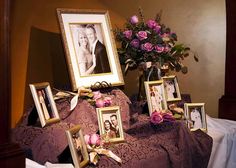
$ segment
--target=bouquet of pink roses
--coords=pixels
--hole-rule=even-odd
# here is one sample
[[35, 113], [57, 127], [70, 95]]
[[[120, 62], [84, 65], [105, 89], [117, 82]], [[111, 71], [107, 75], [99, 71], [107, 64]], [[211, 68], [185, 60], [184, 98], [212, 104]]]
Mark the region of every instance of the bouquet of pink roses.
[[[144, 70], [148, 68], [146, 63], [151, 61], [151, 66], [156, 66], [159, 68], [166, 66], [170, 67], [170, 69], [177, 71], [182, 71], [183, 73], [187, 73], [187, 67], [183, 65], [182, 61], [185, 57], [189, 56], [190, 48], [185, 46], [184, 44], [176, 44], [177, 40], [177, 35], [169, 28], [160, 22], [161, 15], [157, 14], [155, 19], [150, 19], [145, 22], [141, 9], [139, 10], [140, 18], [135, 15], [130, 18], [125, 25], [124, 29], [117, 28], [115, 31], [116, 39], [120, 42], [121, 46], [118, 50], [119, 55], [121, 64], [126, 65], [125, 72], [129, 69], [133, 69], [140, 68]], [[195, 60], [198, 61], [197, 57], [194, 55]]]
[[174, 122], [175, 120], [175, 118], [174, 118], [172, 113], [168, 110], [165, 111], [165, 110], [161, 111], [156, 111], [152, 112], [150, 120], [152, 124], [157, 125], [163, 122]]

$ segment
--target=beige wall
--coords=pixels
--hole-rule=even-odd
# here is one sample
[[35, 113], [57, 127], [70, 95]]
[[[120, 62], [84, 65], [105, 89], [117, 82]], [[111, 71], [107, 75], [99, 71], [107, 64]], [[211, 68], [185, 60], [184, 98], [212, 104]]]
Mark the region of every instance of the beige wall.
[[[178, 74], [180, 88], [182, 93], [190, 93], [194, 102], [206, 102], [206, 111], [212, 116], [218, 116], [218, 100], [223, 93], [224, 83], [225, 33], [225, 7], [224, 0], [211, 0], [205, 1], [201, 0], [197, 1], [193, 0], [180, 0], [176, 1], [172, 0], [160, 0], [138, 1], [131, 0], [127, 1], [121, 0], [117, 1], [103, 0], [91, 0], [87, 1], [79, 0], [42, 0], [37, 2], [30, 0], [15, 0], [12, 7], [11, 44], [12, 78], [12, 127], [14, 127], [22, 115], [24, 110], [33, 102], [29, 91], [28, 84], [34, 82], [41, 82], [45, 80], [52, 82], [54, 73], [56, 73], [51, 71], [52, 58], [48, 59], [51, 53], [60, 51], [51, 51], [53, 46], [56, 48], [61, 46], [58, 42], [60, 38], [60, 32], [56, 14], [56, 8], [72, 8], [95, 9], [106, 9], [110, 11], [111, 22], [113, 27], [117, 26], [121, 27], [127, 17], [137, 13], [138, 6], [142, 6], [146, 18], [153, 18], [158, 11], [162, 8], [163, 12], [162, 21], [176, 32], [180, 41], [190, 45], [193, 50], [197, 52], [200, 58], [200, 62], [196, 63], [189, 57], [185, 62], [189, 67], [189, 73], [186, 75]], [[136, 84], [135, 80], [128, 81], [129, 77], [133, 79], [136, 72], [131, 72], [125, 78], [125, 91], [128, 95], [137, 92], [137, 88], [132, 86]], [[62, 48], [59, 49], [63, 52]]]

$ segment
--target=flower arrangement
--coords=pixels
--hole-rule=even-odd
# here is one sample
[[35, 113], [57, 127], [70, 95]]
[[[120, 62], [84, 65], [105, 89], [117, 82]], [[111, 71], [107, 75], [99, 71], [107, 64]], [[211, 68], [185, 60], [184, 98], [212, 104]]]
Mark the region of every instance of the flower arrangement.
[[120, 163], [122, 162], [120, 158], [111, 151], [107, 149], [104, 148], [104, 144], [103, 140], [99, 135], [94, 133], [95, 134], [87, 135], [89, 134], [84, 135], [85, 143], [86, 143], [89, 154], [90, 162], [94, 164], [95, 166], [98, 163], [99, 159], [99, 155], [104, 155], [114, 159], [116, 161]]
[[[126, 66], [125, 69], [125, 73], [130, 69], [134, 69], [138, 68], [142, 70], [149, 68], [157, 67], [160, 69], [170, 69], [178, 72], [187, 73], [187, 67], [183, 65], [182, 60], [189, 55], [191, 49], [183, 44], [177, 44], [177, 37], [176, 33], [172, 32], [170, 28], [161, 23], [161, 13], [157, 14], [155, 19], [145, 20], [141, 9], [139, 9], [139, 13], [140, 17], [135, 15], [130, 18], [125, 25], [124, 29], [116, 28], [115, 33], [116, 38], [121, 45], [118, 49], [118, 53], [120, 57], [120, 63]], [[195, 60], [198, 61], [198, 58], [194, 55]]]
[[162, 111], [156, 111], [152, 112], [150, 119], [150, 122], [155, 125], [157, 125], [163, 122], [174, 122], [175, 120], [175, 119], [172, 113], [168, 110], [164, 110]]

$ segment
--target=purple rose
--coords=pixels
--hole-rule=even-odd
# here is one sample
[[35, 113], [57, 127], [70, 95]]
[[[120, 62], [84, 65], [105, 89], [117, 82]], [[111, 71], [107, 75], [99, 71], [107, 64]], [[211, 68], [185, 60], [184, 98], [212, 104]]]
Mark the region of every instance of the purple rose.
[[154, 47], [157, 53], [161, 53], [165, 51], [164, 50], [165, 48], [161, 45], [157, 45]]
[[147, 32], [145, 31], [139, 31], [136, 35], [140, 41], [141, 41], [145, 39], [147, 39]]
[[161, 26], [160, 25], [156, 25], [154, 29], [155, 32], [158, 33], [160, 32], [161, 28]]
[[109, 97], [105, 97], [103, 101], [104, 101], [104, 106], [106, 107], [111, 105], [112, 101], [113, 100]]
[[151, 123], [155, 124], [159, 124], [163, 122], [163, 118], [160, 112], [154, 111], [151, 115]]
[[135, 15], [131, 17], [130, 20], [131, 23], [134, 24], [138, 23], [138, 21], [139, 21], [137, 16]]
[[167, 112], [162, 114], [163, 120], [164, 121], [172, 122], [175, 121], [175, 120], [171, 112]]
[[148, 20], [147, 25], [149, 28], [154, 29], [157, 25], [156, 21], [154, 20]]
[[127, 39], [131, 39], [132, 35], [132, 31], [131, 30], [127, 30], [123, 32], [123, 34]]
[[133, 39], [130, 43], [130, 45], [134, 47], [134, 48], [138, 48], [139, 46], [139, 40], [137, 39]]
[[90, 141], [91, 145], [94, 145], [99, 146], [101, 142], [100, 136], [97, 134], [92, 134], [90, 137]]
[[165, 48], [164, 46], [164, 52], [169, 52], [170, 51], [170, 47], [166, 46]]
[[143, 44], [142, 43], [141, 48], [142, 50], [147, 51], [149, 52], [153, 50], [153, 45], [150, 43], [148, 42]]

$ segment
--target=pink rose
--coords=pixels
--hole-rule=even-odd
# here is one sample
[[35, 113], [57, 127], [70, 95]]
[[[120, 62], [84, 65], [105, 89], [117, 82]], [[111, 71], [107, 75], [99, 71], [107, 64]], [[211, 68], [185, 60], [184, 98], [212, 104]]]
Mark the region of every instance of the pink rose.
[[127, 39], [131, 39], [132, 37], [132, 31], [131, 30], [127, 30], [123, 32], [123, 34]]
[[133, 39], [130, 43], [130, 45], [134, 47], [134, 48], [138, 48], [139, 46], [139, 40], [137, 39]]
[[110, 106], [112, 102], [110, 97], [105, 97], [103, 101], [105, 107]]
[[94, 94], [93, 98], [94, 100], [98, 99], [102, 97], [102, 93], [101, 95], [100, 91], [94, 91], [93, 94]]
[[163, 120], [164, 121], [172, 122], [175, 121], [175, 118], [174, 118], [172, 113], [170, 112], [166, 112], [162, 114]]
[[101, 141], [100, 136], [97, 134], [92, 134], [90, 137], [90, 141], [91, 145], [94, 145], [99, 146]]
[[145, 51], [148, 51], [149, 52], [153, 50], [153, 45], [151, 43], [147, 42], [147, 43], [141, 45], [141, 49]]
[[160, 25], [156, 25], [154, 29], [155, 32], [158, 33], [160, 32], [161, 28], [161, 26]]
[[156, 21], [154, 20], [150, 20], [152, 19], [148, 20], [147, 25], [149, 28], [154, 29], [157, 25]]
[[104, 107], [104, 102], [102, 98], [98, 98], [100, 99], [96, 99], [96, 104], [95, 102], [96, 106], [97, 107], [99, 108]]
[[163, 122], [163, 120], [162, 116], [160, 112], [154, 111], [151, 115], [151, 122], [154, 124], [159, 124]]
[[86, 144], [90, 145], [88, 144], [92, 143], [90, 141], [90, 135], [87, 135], [87, 133], [84, 137]]
[[136, 35], [140, 41], [141, 41], [145, 39], [147, 39], [147, 32], [145, 31], [139, 31]]
[[135, 15], [130, 18], [130, 22], [133, 24], [137, 24], [138, 22], [139, 21], [137, 16]]
[[170, 47], [166, 46], [165, 48], [164, 46], [164, 52], [169, 52], [170, 51]]
[[157, 53], [161, 53], [164, 52], [165, 47], [164, 49], [164, 47], [160, 45], [157, 45], [154, 47]]

